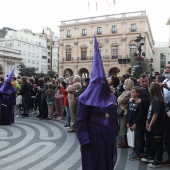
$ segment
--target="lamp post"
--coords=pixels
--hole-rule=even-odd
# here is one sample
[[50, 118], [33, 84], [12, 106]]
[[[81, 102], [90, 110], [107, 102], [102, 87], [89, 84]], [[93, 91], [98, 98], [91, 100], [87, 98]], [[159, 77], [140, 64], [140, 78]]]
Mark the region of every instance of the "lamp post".
[[144, 46], [144, 44], [142, 40], [143, 38], [140, 33], [139, 35], [135, 41], [137, 43], [136, 48], [137, 46], [137, 52], [134, 53], [134, 56], [137, 58], [134, 60], [143, 60], [143, 57], [141, 56], [145, 56], [145, 53], [141, 51], [143, 51], [142, 46]]
[[136, 44], [136, 48], [137, 48], [136, 52], [134, 53], [135, 61], [137, 61], [136, 65], [132, 66], [132, 70], [133, 76], [135, 76], [137, 79], [143, 72], [143, 68], [141, 64], [141, 61], [145, 60], [144, 59], [145, 53], [143, 51], [142, 46], [144, 46], [144, 44], [142, 40], [143, 38], [140, 33], [138, 37], [137, 35], [137, 39], [135, 40]]

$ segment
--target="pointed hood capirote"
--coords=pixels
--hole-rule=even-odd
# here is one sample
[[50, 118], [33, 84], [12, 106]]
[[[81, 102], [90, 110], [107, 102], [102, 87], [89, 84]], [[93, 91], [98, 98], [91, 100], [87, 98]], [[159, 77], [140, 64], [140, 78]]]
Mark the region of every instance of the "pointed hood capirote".
[[0, 93], [5, 93], [3, 94], [11, 93], [15, 93], [16, 91], [16, 90], [11, 83], [11, 80], [13, 76], [14, 70], [15, 69], [13, 69], [7, 79], [4, 83], [0, 89]]
[[106, 107], [112, 104], [114, 104], [116, 103], [116, 99], [114, 95], [111, 91], [105, 76], [104, 70], [100, 53], [97, 40], [95, 34], [94, 37], [94, 52], [92, 69], [91, 78], [88, 86], [84, 93], [82, 93], [78, 99], [79, 102], [86, 105], [98, 107]]

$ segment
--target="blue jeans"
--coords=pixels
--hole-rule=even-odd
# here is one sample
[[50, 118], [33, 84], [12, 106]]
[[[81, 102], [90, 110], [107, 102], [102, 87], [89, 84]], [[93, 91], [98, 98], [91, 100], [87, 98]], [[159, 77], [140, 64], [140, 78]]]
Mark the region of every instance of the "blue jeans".
[[70, 115], [69, 106], [65, 106], [66, 113], [67, 115], [66, 114], [67, 121], [67, 125], [70, 126], [70, 119], [71, 121]]
[[30, 103], [30, 96], [28, 95], [26, 95], [22, 97], [22, 103], [23, 107], [24, 115], [29, 115]]
[[135, 131], [135, 144], [133, 150], [135, 153], [136, 154], [138, 155], [142, 153], [143, 151], [144, 153], [144, 148], [142, 138], [142, 126], [140, 125], [138, 125]]

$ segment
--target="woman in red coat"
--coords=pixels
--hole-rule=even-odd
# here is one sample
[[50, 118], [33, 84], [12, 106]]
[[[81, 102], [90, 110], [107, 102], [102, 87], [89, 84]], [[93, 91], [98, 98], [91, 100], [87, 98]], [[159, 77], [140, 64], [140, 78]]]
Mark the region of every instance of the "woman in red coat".
[[64, 106], [65, 108], [67, 121], [65, 126], [63, 126], [69, 128], [70, 126], [70, 118], [71, 120], [70, 115], [69, 106], [68, 99], [68, 95], [67, 97], [68, 93], [66, 90], [67, 84], [65, 82], [61, 82], [60, 85], [61, 92], [64, 96]]

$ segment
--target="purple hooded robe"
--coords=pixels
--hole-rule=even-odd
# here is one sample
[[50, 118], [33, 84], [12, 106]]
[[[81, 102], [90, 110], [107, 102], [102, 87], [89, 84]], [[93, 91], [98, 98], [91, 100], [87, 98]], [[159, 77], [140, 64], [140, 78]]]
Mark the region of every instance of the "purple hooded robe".
[[117, 146], [116, 142], [118, 131], [118, 125], [117, 108], [116, 99], [114, 95], [111, 91], [105, 77], [101, 56], [99, 51], [98, 44], [95, 36], [94, 38], [94, 50], [93, 65], [91, 79], [89, 85], [85, 91], [78, 99], [79, 102], [78, 107], [76, 120], [77, 132], [77, 136], [81, 146], [82, 168], [84, 170], [113, 170], [117, 159]]
[[14, 122], [14, 108], [15, 98], [16, 100], [15, 96], [16, 89], [12, 86], [11, 81], [14, 71], [14, 68], [12, 71], [5, 82], [4, 83], [0, 89], [0, 125], [9, 125]]

